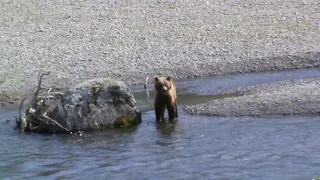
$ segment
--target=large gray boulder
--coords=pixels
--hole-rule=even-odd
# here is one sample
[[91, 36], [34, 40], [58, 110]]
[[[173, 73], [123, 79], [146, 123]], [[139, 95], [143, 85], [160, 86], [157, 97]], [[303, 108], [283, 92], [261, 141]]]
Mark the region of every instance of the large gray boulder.
[[[87, 81], [72, 88], [62, 95], [61, 99], [48, 115], [62, 126], [72, 132], [87, 130], [103, 129], [106, 128], [130, 127], [141, 123], [141, 115], [136, 106], [136, 102], [132, 93], [128, 86], [122, 82], [107, 78], [103, 79], [94, 79]], [[63, 129], [56, 126], [54, 129], [57, 132], [66, 132]]]

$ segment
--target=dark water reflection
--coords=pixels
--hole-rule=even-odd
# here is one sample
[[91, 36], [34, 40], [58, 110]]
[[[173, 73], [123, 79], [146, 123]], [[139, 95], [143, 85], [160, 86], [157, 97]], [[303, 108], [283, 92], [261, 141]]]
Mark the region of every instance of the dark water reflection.
[[13, 124], [5, 123], [4, 119], [10, 112], [2, 113], [0, 132], [0, 178], [24, 179], [28, 178], [33, 179], [116, 179], [245, 179], [311, 179], [320, 175], [320, 121], [319, 117], [297, 117], [251, 118], [194, 117], [181, 114], [178, 122], [155, 124], [153, 112], [149, 111], [143, 114], [144, 120], [142, 124], [136, 128], [123, 130], [115, 130], [86, 134], [82, 136], [21, 134], [11, 128]]

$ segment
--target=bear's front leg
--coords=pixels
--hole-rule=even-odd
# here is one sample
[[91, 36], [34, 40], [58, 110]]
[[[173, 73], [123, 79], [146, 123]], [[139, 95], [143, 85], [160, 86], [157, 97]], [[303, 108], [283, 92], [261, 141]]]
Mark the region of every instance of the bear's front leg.
[[165, 106], [161, 106], [157, 105], [155, 107], [156, 121], [158, 122], [162, 120], [164, 120], [164, 118]]
[[175, 118], [177, 114], [176, 107], [173, 105], [169, 105], [167, 106], [169, 117], [169, 121], [175, 120], [173, 119]]

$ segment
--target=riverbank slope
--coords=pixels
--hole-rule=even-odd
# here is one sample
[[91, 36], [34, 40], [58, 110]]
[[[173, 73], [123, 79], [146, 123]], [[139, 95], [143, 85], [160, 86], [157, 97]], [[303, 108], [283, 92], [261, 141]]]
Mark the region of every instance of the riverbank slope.
[[312, 78], [303, 80], [294, 80], [277, 82], [245, 87], [241, 87], [226, 91], [229, 93], [235, 93], [244, 94], [244, 96], [220, 99], [208, 103], [191, 106], [187, 106], [185, 109], [186, 112], [193, 115], [229, 116], [252, 116], [275, 115], [302, 115], [306, 114], [311, 115], [320, 114], [320, 77], [316, 78]]
[[154, 75], [171, 75], [178, 79], [187, 79], [197, 76], [218, 75], [311, 67], [316, 67], [320, 66], [319, 2], [315, 0], [311, 0], [300, 2], [271, 0], [267, 2], [260, 0], [254, 2], [226, 1], [219, 0], [210, 2], [191, 0], [193, 1], [118, 1], [114, 0], [100, 1], [60, 1], [56, 0], [48, 1], [39, 1], [1, 1], [0, 32], [1, 36], [0, 47], [0, 92], [17, 93], [27, 93], [36, 90], [38, 72], [41, 70], [53, 72], [44, 80], [44, 87], [65, 88], [77, 84], [85, 80], [98, 77], [110, 77], [124, 81], [129, 84], [142, 83], [147, 75], [152, 81]]

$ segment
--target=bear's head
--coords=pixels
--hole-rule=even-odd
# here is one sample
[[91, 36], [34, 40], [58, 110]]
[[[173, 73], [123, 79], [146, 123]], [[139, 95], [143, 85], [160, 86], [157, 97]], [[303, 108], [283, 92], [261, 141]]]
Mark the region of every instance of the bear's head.
[[167, 91], [171, 89], [172, 86], [171, 81], [171, 77], [169, 76], [167, 77], [155, 77], [155, 88], [158, 93], [163, 93], [163, 94], [167, 92]]

